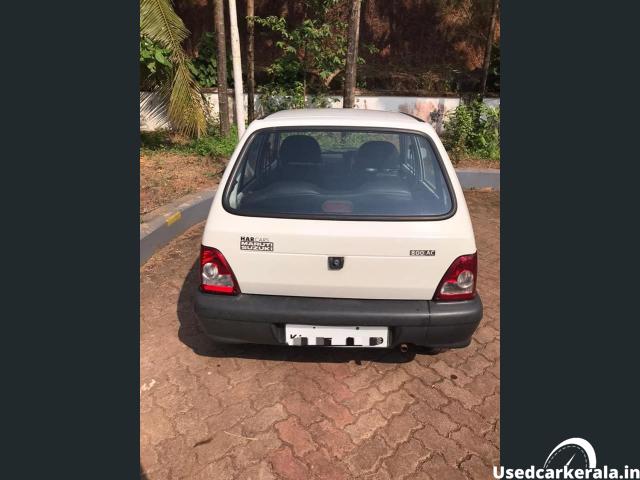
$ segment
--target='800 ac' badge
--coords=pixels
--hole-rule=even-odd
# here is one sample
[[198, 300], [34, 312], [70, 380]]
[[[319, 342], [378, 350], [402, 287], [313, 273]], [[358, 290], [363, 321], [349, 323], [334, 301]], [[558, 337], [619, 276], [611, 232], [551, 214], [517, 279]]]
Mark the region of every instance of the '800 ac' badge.
[[434, 250], [410, 250], [410, 256], [435, 256], [436, 251]]

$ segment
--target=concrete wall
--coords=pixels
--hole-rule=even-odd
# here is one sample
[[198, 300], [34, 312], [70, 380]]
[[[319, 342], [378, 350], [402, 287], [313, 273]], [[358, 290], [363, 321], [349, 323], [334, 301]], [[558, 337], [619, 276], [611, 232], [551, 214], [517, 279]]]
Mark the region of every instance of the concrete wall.
[[[432, 124], [438, 131], [442, 131], [442, 118], [448, 112], [456, 108], [460, 103], [460, 98], [403, 96], [381, 96], [357, 95], [354, 108], [389, 111], [400, 111], [414, 115]], [[140, 129], [144, 131], [151, 131], [159, 129], [168, 128], [168, 123], [166, 119], [166, 113], [161, 107], [154, 96], [147, 92], [140, 92]], [[210, 112], [213, 118], [217, 118], [219, 114], [218, 107], [218, 93], [206, 93], [205, 97], [208, 103]], [[332, 97], [332, 108], [342, 108], [342, 97]], [[484, 102], [492, 106], [499, 106], [500, 102], [499, 98], [487, 98]], [[233, 94], [230, 92], [229, 101], [231, 110], [230, 115], [232, 122], [234, 115], [234, 107]], [[433, 111], [439, 111], [438, 120], [433, 122], [431, 116]], [[256, 109], [261, 112], [259, 94], [256, 98]], [[247, 103], [246, 94], [245, 95], [245, 112]]]

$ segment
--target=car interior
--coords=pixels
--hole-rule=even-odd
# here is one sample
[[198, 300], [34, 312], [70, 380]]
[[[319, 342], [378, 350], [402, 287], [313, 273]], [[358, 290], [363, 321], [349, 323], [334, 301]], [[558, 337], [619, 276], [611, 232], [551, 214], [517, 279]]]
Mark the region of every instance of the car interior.
[[411, 215], [441, 215], [450, 211], [451, 201], [447, 187], [438, 164], [425, 167], [425, 162], [437, 162], [433, 153], [431, 159], [425, 158], [429, 142], [421, 147], [416, 135], [396, 133], [381, 140], [371, 135], [356, 146], [352, 144], [345, 148], [321, 147], [314, 134], [295, 132], [258, 134], [247, 150], [231, 186], [231, 195], [235, 197], [229, 204], [241, 213], [299, 215], [374, 215], [406, 216]]

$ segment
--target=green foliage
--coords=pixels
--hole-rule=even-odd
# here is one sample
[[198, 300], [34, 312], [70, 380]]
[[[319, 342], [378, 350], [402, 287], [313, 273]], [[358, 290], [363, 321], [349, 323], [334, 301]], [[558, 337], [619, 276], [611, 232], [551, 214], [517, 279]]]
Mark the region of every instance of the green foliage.
[[[348, 25], [343, 21], [332, 17], [330, 13], [338, 4], [340, 0], [305, 0], [307, 16], [298, 26], [289, 26], [285, 18], [274, 16], [264, 17], [253, 17], [255, 24], [275, 33], [278, 39], [274, 44], [280, 49], [280, 56], [265, 70], [270, 81], [261, 88], [261, 104], [267, 113], [289, 108], [303, 108], [309, 106], [321, 107], [330, 106], [332, 101], [328, 96], [329, 87], [336, 78], [343, 79], [347, 48], [346, 30]], [[373, 51], [375, 47], [367, 45], [363, 48]], [[363, 64], [365, 59], [359, 58], [358, 63]]]
[[152, 90], [169, 79], [171, 75], [172, 65], [170, 61], [170, 51], [149, 39], [141, 35], [140, 40], [140, 77], [141, 89], [146, 90]]
[[164, 152], [182, 155], [194, 155], [218, 158], [229, 158], [236, 146], [238, 141], [237, 128], [232, 125], [230, 134], [225, 137], [221, 136], [216, 125], [210, 125], [206, 134], [196, 139], [186, 140], [183, 138], [177, 138], [167, 131], [141, 132], [141, 153]]
[[210, 126], [207, 135], [193, 141], [189, 146], [193, 153], [201, 156], [222, 157], [227, 158], [231, 156], [238, 142], [237, 126], [232, 125], [229, 135], [225, 137], [221, 135], [217, 126]]
[[201, 87], [209, 88], [217, 86], [217, 59], [216, 38], [215, 33], [206, 32], [202, 37], [198, 46], [196, 57], [189, 63], [189, 68]]
[[500, 112], [499, 108], [490, 107], [478, 99], [467, 103], [461, 103], [454, 111], [447, 114], [444, 125], [443, 143], [452, 156], [454, 162], [466, 156], [488, 159], [500, 159]]

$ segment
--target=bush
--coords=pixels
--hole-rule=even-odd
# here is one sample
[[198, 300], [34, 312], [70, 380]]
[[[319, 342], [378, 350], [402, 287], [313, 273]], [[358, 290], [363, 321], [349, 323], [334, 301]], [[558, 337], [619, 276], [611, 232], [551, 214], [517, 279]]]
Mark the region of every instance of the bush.
[[218, 126], [211, 126], [207, 135], [193, 141], [189, 146], [195, 154], [205, 156], [229, 158], [233, 152], [238, 142], [237, 127], [233, 125], [228, 136], [221, 136], [217, 127]]
[[173, 132], [167, 130], [151, 132], [141, 132], [141, 153], [165, 152], [182, 155], [190, 155], [207, 156], [217, 158], [229, 158], [236, 146], [238, 141], [237, 128], [232, 125], [230, 134], [225, 137], [221, 136], [217, 125], [210, 125], [208, 129], [207, 134], [197, 139], [192, 140]]
[[201, 87], [209, 88], [217, 86], [217, 61], [216, 38], [214, 33], [206, 32], [202, 37], [198, 45], [197, 54], [189, 63], [189, 69], [194, 76]]
[[171, 77], [172, 65], [169, 59], [171, 52], [166, 48], [162, 47], [157, 43], [141, 35], [140, 40], [139, 62], [140, 74], [140, 86], [141, 90], [153, 90]]
[[447, 114], [444, 125], [443, 143], [452, 156], [452, 160], [456, 163], [463, 156], [496, 160], [500, 160], [500, 112], [499, 108], [490, 107], [478, 99], [467, 103], [461, 103], [454, 111]]

